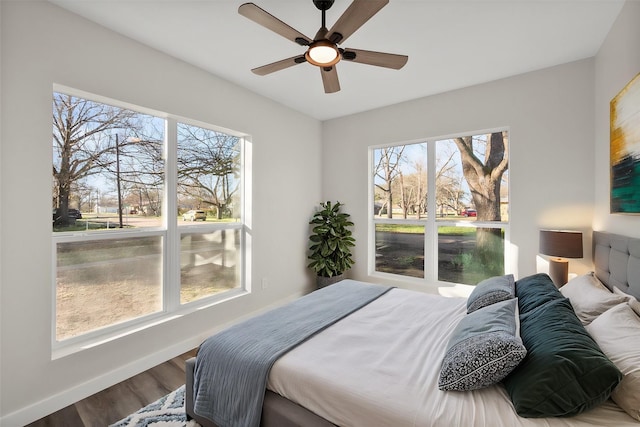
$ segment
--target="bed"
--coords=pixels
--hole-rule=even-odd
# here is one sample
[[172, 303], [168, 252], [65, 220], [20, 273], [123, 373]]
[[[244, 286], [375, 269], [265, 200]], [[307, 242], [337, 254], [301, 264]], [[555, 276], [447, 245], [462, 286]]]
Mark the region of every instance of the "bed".
[[[472, 299], [448, 298], [400, 289], [386, 290], [358, 309], [332, 323], [281, 356], [270, 366], [261, 409], [260, 426], [294, 426], [406, 426], [427, 427], [461, 425], [480, 426], [639, 426], [638, 400], [640, 396], [639, 347], [624, 344], [626, 353], [619, 357], [619, 344], [628, 336], [639, 333], [637, 308], [640, 295], [640, 240], [602, 232], [593, 232], [595, 274], [580, 276], [558, 291], [546, 275], [534, 275], [514, 282], [518, 300], [507, 298], [482, 304], [474, 313], [468, 313]], [[461, 334], [469, 334], [480, 316], [500, 317], [490, 310], [507, 313], [515, 300], [518, 334], [508, 336], [510, 359], [515, 353], [520, 358], [509, 373], [489, 373], [500, 379], [493, 385], [469, 386], [469, 372], [458, 375], [460, 353], [452, 343], [460, 333], [461, 325], [468, 324]], [[551, 397], [545, 381], [557, 375], [536, 376], [555, 365], [539, 358], [544, 346], [573, 351], [584, 346], [587, 352], [601, 351], [601, 357], [589, 352], [589, 360], [600, 360], [596, 366], [603, 374], [589, 377], [597, 384], [577, 384], [588, 391], [556, 387], [557, 394]], [[186, 414], [204, 427], [217, 425], [194, 411], [194, 386], [198, 358], [187, 360]], [[474, 301], [493, 298], [508, 280], [504, 276], [493, 281], [498, 287], [478, 287], [492, 290]], [[557, 331], [562, 337], [540, 338], [540, 329]], [[537, 386], [545, 401], [534, 400], [526, 393]], [[460, 377], [451, 381], [444, 372], [449, 360], [454, 374]], [[625, 316], [636, 316], [620, 327], [615, 322]], [[567, 342], [567, 334], [581, 337], [580, 343]], [[524, 353], [515, 345], [520, 336]], [[578, 396], [583, 392], [591, 393], [587, 399]], [[589, 346], [595, 340], [597, 350]], [[464, 391], [454, 391], [460, 385]]]

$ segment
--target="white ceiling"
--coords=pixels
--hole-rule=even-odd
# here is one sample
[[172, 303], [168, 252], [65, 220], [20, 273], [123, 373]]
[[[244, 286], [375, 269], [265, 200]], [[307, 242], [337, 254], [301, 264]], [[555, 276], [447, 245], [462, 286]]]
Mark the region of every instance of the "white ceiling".
[[[309, 64], [302, 64], [262, 77], [252, 74], [250, 69], [303, 53], [305, 49], [239, 15], [236, 10], [243, 0], [48, 0], [51, 2], [122, 34], [210, 72], [220, 77], [320, 120], [338, 117], [594, 56], [611, 28], [623, 4], [624, 0], [393, 0], [345, 42], [344, 47], [409, 55], [408, 64], [400, 71], [354, 63], [340, 62], [337, 68], [342, 91], [332, 94], [324, 93], [319, 69]], [[253, 0], [256, 4], [312, 39], [321, 24], [321, 13], [310, 0]], [[327, 13], [327, 28], [331, 26], [352, 1], [338, 0]]]

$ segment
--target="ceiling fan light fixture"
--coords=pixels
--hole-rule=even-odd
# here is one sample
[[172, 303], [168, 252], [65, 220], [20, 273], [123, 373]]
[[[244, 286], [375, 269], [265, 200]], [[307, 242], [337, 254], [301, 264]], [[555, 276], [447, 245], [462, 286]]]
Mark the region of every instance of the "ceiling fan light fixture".
[[335, 44], [327, 40], [319, 40], [312, 43], [305, 54], [305, 57], [309, 63], [318, 66], [325, 67], [334, 65], [341, 59], [340, 54]]
[[354, 0], [336, 21], [329, 31], [326, 26], [326, 12], [333, 4], [335, 0], [313, 0], [314, 5], [321, 11], [321, 26], [313, 39], [306, 36], [253, 3], [243, 3], [238, 8], [239, 14], [285, 38], [301, 46], [307, 46], [306, 52], [302, 55], [298, 55], [262, 66], [251, 70], [255, 74], [262, 76], [306, 62], [320, 69], [325, 93], [333, 93], [341, 90], [335, 65], [342, 60], [393, 69], [400, 69], [405, 65], [408, 59], [407, 55], [399, 55], [387, 53], [354, 49], [338, 48], [339, 44], [345, 41], [357, 30], [385, 6], [390, 0]]

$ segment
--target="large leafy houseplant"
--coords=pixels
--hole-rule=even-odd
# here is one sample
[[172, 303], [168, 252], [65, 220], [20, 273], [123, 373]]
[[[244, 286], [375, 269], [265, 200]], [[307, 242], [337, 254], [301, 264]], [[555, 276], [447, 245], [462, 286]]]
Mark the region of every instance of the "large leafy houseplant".
[[340, 211], [342, 205], [339, 201], [334, 204], [329, 201], [320, 204], [322, 208], [314, 214], [309, 224], [314, 226], [310, 238], [310, 253], [308, 257], [311, 261], [308, 267], [314, 271], [319, 278], [329, 278], [341, 275], [354, 264], [351, 254], [351, 248], [356, 245], [350, 229], [354, 224], [350, 220], [350, 215]]

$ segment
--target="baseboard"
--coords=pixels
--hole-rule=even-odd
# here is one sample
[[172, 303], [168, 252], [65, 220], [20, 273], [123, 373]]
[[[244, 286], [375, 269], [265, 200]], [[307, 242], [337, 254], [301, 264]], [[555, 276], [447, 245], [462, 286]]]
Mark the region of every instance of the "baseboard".
[[226, 323], [213, 328], [200, 336], [196, 336], [134, 361], [117, 369], [94, 378], [86, 382], [51, 396], [13, 412], [0, 417], [0, 426], [7, 427], [20, 427], [29, 424], [98, 392], [134, 376], [164, 362], [180, 355], [200, 345], [204, 339], [213, 334], [234, 324], [282, 305], [300, 297], [303, 293], [296, 293], [275, 302], [255, 311], [246, 314]]
[[198, 346], [201, 342], [198, 337], [194, 337], [166, 348], [161, 351], [155, 352], [113, 371], [103, 374], [88, 381], [25, 407], [17, 411], [5, 415], [0, 418], [0, 425], [6, 427], [17, 427], [24, 426], [81, 400], [99, 391], [103, 390], [164, 362], [180, 355]]

